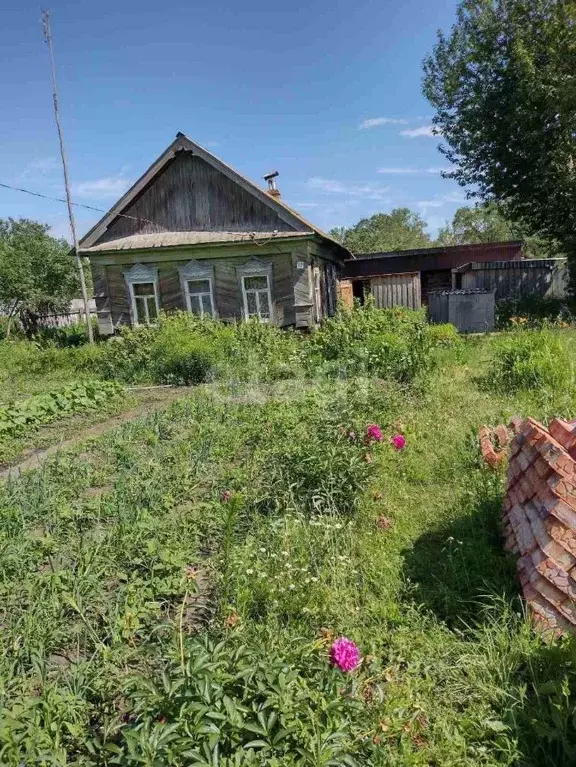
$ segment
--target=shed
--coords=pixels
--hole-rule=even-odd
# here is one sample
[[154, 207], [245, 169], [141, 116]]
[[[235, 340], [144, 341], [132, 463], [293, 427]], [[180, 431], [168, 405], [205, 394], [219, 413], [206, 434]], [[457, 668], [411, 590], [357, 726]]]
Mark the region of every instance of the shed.
[[392, 275], [419, 274], [421, 302], [427, 305], [429, 294], [436, 290], [452, 290], [452, 270], [471, 262], [501, 262], [516, 261], [522, 259], [522, 241], [508, 241], [443, 247], [437, 247], [398, 251], [355, 254], [355, 258], [346, 261], [342, 277], [353, 281], [355, 290], [354, 295], [361, 299], [371, 289], [365, 281]]

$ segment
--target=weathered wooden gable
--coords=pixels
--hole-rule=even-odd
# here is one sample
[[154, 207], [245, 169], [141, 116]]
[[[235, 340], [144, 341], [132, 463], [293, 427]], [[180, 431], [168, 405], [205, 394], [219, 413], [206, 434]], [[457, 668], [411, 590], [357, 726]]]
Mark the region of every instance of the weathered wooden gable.
[[281, 218], [275, 210], [199, 156], [189, 151], [182, 150], [177, 153], [135, 199], [124, 209], [122, 217], [118, 217], [98, 239], [95, 244], [100, 244], [136, 234], [146, 234], [169, 231], [224, 231], [235, 232], [266, 231], [291, 232], [297, 229]]

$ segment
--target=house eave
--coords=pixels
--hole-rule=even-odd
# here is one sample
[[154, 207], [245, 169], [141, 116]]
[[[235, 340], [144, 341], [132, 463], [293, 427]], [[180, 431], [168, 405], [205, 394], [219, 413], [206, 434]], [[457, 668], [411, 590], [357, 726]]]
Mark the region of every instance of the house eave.
[[[220, 250], [227, 251], [231, 248], [238, 248], [252, 252], [265, 249], [278, 244], [288, 245], [292, 243], [317, 240], [317, 236], [313, 233], [303, 233], [296, 235], [292, 234], [286, 237], [280, 235], [263, 241], [247, 239], [243, 240], [233, 240], [147, 247], [129, 248], [114, 248], [93, 250], [89, 249], [80, 249], [80, 255], [91, 260], [98, 260], [99, 258], [122, 257], [132, 258], [136, 255], [141, 254], [152, 257], [156, 254], [185, 253], [192, 251], [211, 250]], [[221, 253], [221, 257], [226, 257], [227, 253]]]

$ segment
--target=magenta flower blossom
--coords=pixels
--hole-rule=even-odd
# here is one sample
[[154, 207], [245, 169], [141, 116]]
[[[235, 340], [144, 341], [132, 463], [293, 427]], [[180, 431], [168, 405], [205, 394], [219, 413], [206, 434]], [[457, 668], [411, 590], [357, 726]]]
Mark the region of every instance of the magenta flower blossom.
[[360, 661], [360, 654], [358, 646], [346, 637], [339, 637], [332, 645], [330, 651], [330, 661], [332, 665], [338, 667], [341, 671], [348, 672], [354, 670], [358, 665]]
[[391, 442], [393, 446], [396, 450], [403, 450], [406, 445], [406, 440], [404, 436], [400, 434], [396, 434], [391, 438]]
[[375, 424], [372, 424], [367, 427], [366, 433], [367, 439], [377, 441], [379, 442], [383, 440], [383, 434], [379, 426]]

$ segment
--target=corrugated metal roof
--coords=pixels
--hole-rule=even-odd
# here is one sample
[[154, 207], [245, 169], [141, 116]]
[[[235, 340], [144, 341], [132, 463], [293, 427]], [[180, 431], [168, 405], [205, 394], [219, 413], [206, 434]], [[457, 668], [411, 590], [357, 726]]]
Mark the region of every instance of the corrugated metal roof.
[[521, 240], [511, 240], [486, 243], [478, 243], [461, 245], [445, 246], [435, 246], [424, 248], [390, 251], [363, 253], [355, 253], [355, 258], [360, 260], [365, 259], [388, 258], [439, 254], [448, 253], [481, 251], [490, 249], [514, 249], [519, 247], [523, 244]]
[[214, 243], [263, 241], [270, 240], [281, 240], [287, 238], [308, 237], [314, 232], [285, 232], [228, 232], [206, 231], [185, 231], [183, 232], [164, 232], [132, 235], [100, 244], [89, 248], [84, 248], [80, 251], [86, 254], [119, 250], [128, 250], [145, 249]]
[[376, 275], [414, 271], [426, 272], [448, 270], [452, 270], [472, 261], [493, 262], [521, 260], [521, 241], [511, 241], [500, 243], [488, 243], [440, 248], [428, 248], [379, 254], [371, 254], [363, 256], [358, 256], [356, 260], [346, 260], [344, 267], [343, 276], [354, 279]]

